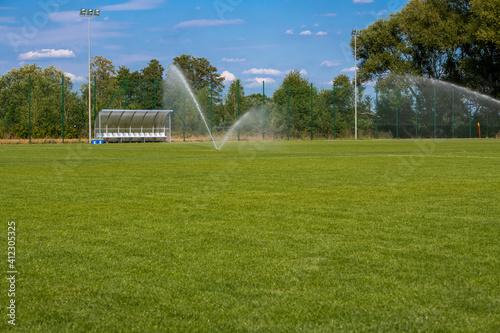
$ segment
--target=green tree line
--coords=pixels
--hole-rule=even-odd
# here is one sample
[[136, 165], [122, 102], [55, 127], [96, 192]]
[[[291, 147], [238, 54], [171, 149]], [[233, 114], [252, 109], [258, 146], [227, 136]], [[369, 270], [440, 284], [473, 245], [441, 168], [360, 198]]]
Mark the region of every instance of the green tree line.
[[[346, 75], [339, 75], [334, 81], [336, 88], [334, 93], [333, 87], [322, 89], [312, 84], [296, 70], [289, 72], [273, 94], [264, 96], [260, 93], [247, 95], [240, 79], [233, 80], [225, 90], [224, 79], [207, 59], [181, 54], [166, 69], [155, 58], [144, 68], [135, 72], [124, 66], [116, 68], [112, 61], [101, 56], [94, 56], [91, 65], [91, 119], [102, 109], [174, 109], [173, 124], [174, 136], [207, 136], [205, 126], [191, 98], [173, 68], [174, 64], [184, 76], [213, 131], [223, 133], [241, 117], [251, 110], [260, 116], [246, 128], [247, 132], [260, 133], [264, 132], [270, 137], [281, 138], [288, 136], [304, 138], [313, 135], [332, 138], [337, 133], [348, 136], [353, 131], [354, 87]], [[78, 91], [74, 91], [71, 79], [53, 66], [42, 69], [35, 64], [29, 64], [12, 70], [0, 77], [0, 135], [4, 138], [27, 138], [30, 130], [33, 138], [61, 137], [64, 129], [65, 138], [87, 137], [89, 85], [83, 82]], [[361, 109], [371, 110], [370, 98], [364, 96], [361, 87], [359, 98]], [[368, 132], [374, 123], [369, 120], [360, 126]]]
[[[62, 122], [65, 121], [68, 125], [65, 136], [71, 138], [77, 137], [81, 132], [85, 123], [85, 107], [79, 94], [72, 91], [73, 87], [71, 80], [58, 69], [52, 66], [42, 69], [34, 64], [30, 64], [12, 70], [0, 77], [0, 135], [6, 137], [27, 138], [30, 130], [29, 123], [33, 137], [59, 137], [62, 133]], [[64, 93], [64, 120], [63, 116], [62, 97]]]
[[[500, 0], [411, 0], [399, 12], [380, 19], [358, 33], [356, 42], [360, 82], [376, 82], [376, 89], [380, 92], [381, 100], [377, 114], [384, 128], [396, 136], [400, 134], [411, 137], [419, 133], [427, 137], [440, 137], [467, 136], [471, 135], [471, 123], [496, 124], [487, 132], [488, 137], [499, 131], [498, 124], [500, 118], [498, 104], [474, 94], [476, 92], [500, 99], [500, 36], [499, 29]], [[355, 40], [354, 36], [351, 41], [351, 47], [354, 53]], [[470, 93], [458, 87], [465, 87], [471, 89]], [[442, 82], [450, 83], [447, 87]], [[395, 122], [402, 126], [394, 126]]]

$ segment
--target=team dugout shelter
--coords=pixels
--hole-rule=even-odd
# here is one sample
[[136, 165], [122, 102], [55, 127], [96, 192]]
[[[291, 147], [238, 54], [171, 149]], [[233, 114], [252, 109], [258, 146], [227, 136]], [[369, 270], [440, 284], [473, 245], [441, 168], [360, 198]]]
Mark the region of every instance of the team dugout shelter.
[[172, 110], [125, 110], [105, 109], [100, 111], [96, 119], [94, 130], [94, 137], [108, 142], [130, 142], [137, 141], [142, 142], [167, 141], [171, 142], [171, 118]]

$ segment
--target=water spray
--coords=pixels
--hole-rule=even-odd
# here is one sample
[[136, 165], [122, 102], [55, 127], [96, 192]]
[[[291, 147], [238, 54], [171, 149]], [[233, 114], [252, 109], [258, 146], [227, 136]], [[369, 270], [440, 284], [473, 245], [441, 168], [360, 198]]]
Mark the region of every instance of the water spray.
[[199, 113], [205, 125], [216, 150], [218, 151], [221, 149], [217, 145], [213, 137], [209, 127], [206, 121], [203, 113], [190, 87], [187, 82], [187, 81], [182, 73], [175, 65], [171, 65], [175, 73], [182, 81], [182, 82], [189, 93], [196, 106]]
[[237, 128], [243, 124], [250, 116], [255, 114], [255, 110], [251, 110], [246, 113], [235, 123], [230, 127], [224, 136], [218, 147], [215, 141], [199, 104], [196, 99], [192, 90], [188, 84], [187, 81], [181, 71], [175, 65], [171, 65], [173, 71], [181, 80], [185, 88], [188, 92], [194, 102], [199, 113], [203, 121], [213, 143], [216, 151], [220, 151], [223, 146], [233, 134]]

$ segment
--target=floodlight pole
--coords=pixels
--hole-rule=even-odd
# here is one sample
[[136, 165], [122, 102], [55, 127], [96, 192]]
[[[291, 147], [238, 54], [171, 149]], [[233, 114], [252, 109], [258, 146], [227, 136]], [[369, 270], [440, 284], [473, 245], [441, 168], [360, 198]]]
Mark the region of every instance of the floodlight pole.
[[92, 130], [91, 107], [91, 31], [90, 26], [92, 17], [96, 17], [100, 16], [100, 10], [96, 9], [80, 9], [80, 17], [88, 17], [88, 59], [89, 57], [88, 64], [88, 101], [89, 135], [89, 143], [93, 142], [92, 141], [92, 136], [91, 132]]
[[91, 129], [91, 82], [90, 84], [91, 78], [91, 37], [90, 22], [91, 16], [88, 16], [88, 68], [88, 103], [89, 111], [88, 109], [89, 117], [89, 142], [90, 144], [92, 140]]
[[355, 140], [359, 139], [358, 138], [358, 134], [357, 115], [357, 105], [358, 97], [357, 78], [357, 39], [358, 31], [353, 29], [352, 33], [354, 37], [355, 43]]

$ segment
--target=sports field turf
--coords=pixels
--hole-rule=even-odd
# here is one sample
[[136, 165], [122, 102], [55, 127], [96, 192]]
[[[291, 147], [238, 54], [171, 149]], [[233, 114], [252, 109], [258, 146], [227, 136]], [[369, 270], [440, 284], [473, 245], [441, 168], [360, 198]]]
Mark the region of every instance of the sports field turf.
[[[0, 146], [2, 254], [0, 269], [7, 276], [7, 223], [16, 221], [16, 330], [26, 332], [206, 332], [387, 331], [500, 332], [500, 140], [390, 140], [386, 141], [251, 142], [229, 143], [218, 153], [210, 143], [135, 144], [9, 145]], [[7, 329], [8, 281], [3, 279], [0, 298], [2, 310], [0, 330]]]

